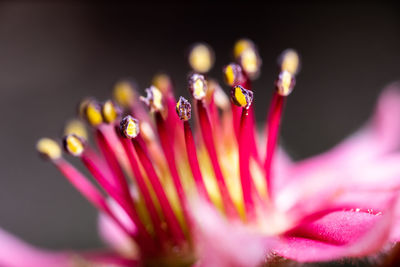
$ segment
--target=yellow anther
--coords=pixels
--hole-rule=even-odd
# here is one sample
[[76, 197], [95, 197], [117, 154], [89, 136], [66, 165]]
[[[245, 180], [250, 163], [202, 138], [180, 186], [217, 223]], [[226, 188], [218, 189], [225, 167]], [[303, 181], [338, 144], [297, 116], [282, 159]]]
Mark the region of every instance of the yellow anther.
[[71, 155], [77, 157], [81, 155], [85, 149], [85, 140], [80, 137], [74, 134], [71, 134], [64, 137], [63, 143], [65, 151]]
[[261, 60], [256, 50], [251, 48], [250, 48], [243, 51], [239, 59], [241, 65], [243, 69], [248, 76], [253, 79], [257, 77], [259, 73], [259, 71], [261, 64]]
[[135, 94], [135, 90], [132, 83], [127, 81], [120, 81], [115, 85], [113, 93], [113, 96], [118, 105], [122, 107], [127, 108], [133, 105]]
[[242, 78], [242, 71], [241, 67], [238, 64], [232, 63], [224, 67], [223, 72], [225, 81], [227, 85], [232, 86], [233, 86], [239, 82]]
[[179, 99], [179, 100], [176, 105], [176, 111], [180, 120], [186, 121], [190, 119], [191, 117], [191, 105], [188, 100], [181, 96]]
[[231, 65], [228, 65], [226, 68], [224, 74], [225, 72], [225, 80], [228, 85], [232, 86], [235, 80], [235, 76]]
[[79, 103], [78, 110], [80, 118], [86, 119], [86, 108], [88, 104], [89, 103], [94, 100], [92, 99], [94, 98], [85, 98]]
[[81, 120], [75, 119], [71, 119], [73, 120], [68, 121], [64, 129], [64, 135], [74, 134], [83, 138], [86, 140], [87, 140], [88, 136], [85, 125], [84, 124]]
[[241, 107], [248, 109], [250, 106], [253, 100], [253, 92], [249, 90], [245, 89], [241, 86], [240, 87], [239, 85], [232, 88], [231, 95], [232, 100], [234, 103], [235, 104]]
[[277, 91], [280, 95], [284, 96], [288, 96], [293, 90], [295, 83], [295, 79], [293, 75], [287, 71], [282, 71], [279, 75], [279, 76], [276, 82], [275, 83]]
[[51, 160], [55, 160], [61, 157], [61, 149], [57, 142], [52, 139], [48, 138], [41, 138], [36, 144], [36, 148], [39, 153], [44, 157]]
[[102, 112], [103, 118], [106, 123], [111, 123], [115, 121], [118, 118], [121, 113], [120, 109], [119, 108], [113, 101], [109, 100], [105, 102], [102, 107]]
[[153, 77], [152, 84], [153, 85], [158, 88], [161, 92], [165, 93], [171, 90], [172, 83], [171, 79], [167, 74], [161, 73], [162, 74], [158, 74]]
[[279, 62], [282, 72], [283, 70], [287, 71], [293, 75], [295, 75], [298, 73], [299, 69], [300, 61], [298, 53], [295, 50], [291, 49], [286, 49], [286, 50], [282, 52], [281, 56], [279, 58]]
[[250, 72], [252, 73], [256, 71], [257, 71], [258, 64], [257, 63], [257, 57], [254, 50], [250, 49], [246, 49], [242, 54], [241, 57], [241, 61], [242, 65], [246, 71], [246, 72]]
[[139, 134], [140, 130], [139, 125], [139, 121], [133, 118], [132, 116], [128, 115], [121, 120], [120, 124], [120, 128], [121, 134], [125, 137], [130, 139], [134, 138]]
[[209, 71], [212, 67], [214, 63], [214, 54], [210, 47], [207, 45], [203, 43], [198, 43], [193, 46], [190, 52], [189, 57], [189, 63], [193, 70], [200, 73], [205, 73]]
[[163, 96], [161, 92], [158, 88], [154, 86], [150, 86], [150, 88], [148, 88], [144, 91], [146, 91], [146, 97], [141, 96], [140, 99], [142, 101], [149, 107], [151, 112], [153, 112], [162, 111], [164, 107], [163, 104]]
[[203, 75], [197, 74], [192, 74], [189, 79], [189, 89], [194, 98], [198, 100], [202, 100], [206, 95], [207, 91], [207, 84]]
[[102, 118], [101, 108], [99, 104], [95, 101], [89, 101], [89, 103], [87, 103], [85, 110], [86, 119], [90, 125], [95, 126], [97, 126], [103, 122], [103, 116]]
[[235, 59], [237, 59], [241, 56], [242, 52], [250, 48], [254, 47], [254, 45], [252, 41], [248, 39], [241, 39], [237, 41], [234, 46], [234, 55]]

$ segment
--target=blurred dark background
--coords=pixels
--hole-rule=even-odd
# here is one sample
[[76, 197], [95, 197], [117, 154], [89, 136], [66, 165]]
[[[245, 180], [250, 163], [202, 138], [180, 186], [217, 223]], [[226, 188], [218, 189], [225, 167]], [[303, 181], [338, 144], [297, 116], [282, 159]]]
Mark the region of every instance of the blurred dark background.
[[297, 160], [324, 151], [358, 128], [369, 116], [379, 93], [385, 85], [400, 78], [400, 15], [398, 6], [390, 3], [312, 4], [288, 3], [284, 5], [257, 5], [245, 2], [217, 4], [210, 2], [199, 2], [195, 4], [150, 4], [140, 5], [124, 3], [111, 5], [105, 2], [95, 5], [76, 2], [7, 2], [0, 2], [0, 112], [2, 119], [0, 142], [0, 226], [34, 244], [52, 248], [87, 248], [101, 245], [96, 230], [96, 212], [51, 165], [42, 161], [35, 152], [35, 142], [42, 136], [59, 137], [65, 120], [74, 116], [76, 104], [85, 96], [92, 95], [101, 100], [108, 98], [113, 84], [121, 77], [134, 77], [142, 89], [148, 86], [154, 73], [163, 70], [170, 73], [181, 93], [186, 95], [185, 86], [188, 68], [184, 54], [189, 45], [197, 41], [205, 41], [215, 48], [217, 60], [211, 75], [221, 79], [221, 67], [231, 60], [231, 51], [234, 41], [241, 37], [249, 37], [258, 44], [263, 63], [261, 78], [255, 82], [257, 115], [259, 121], [264, 120], [276, 73], [276, 58], [283, 49], [290, 47], [297, 49], [302, 56], [302, 68], [295, 91], [289, 98], [282, 133], [285, 145]]

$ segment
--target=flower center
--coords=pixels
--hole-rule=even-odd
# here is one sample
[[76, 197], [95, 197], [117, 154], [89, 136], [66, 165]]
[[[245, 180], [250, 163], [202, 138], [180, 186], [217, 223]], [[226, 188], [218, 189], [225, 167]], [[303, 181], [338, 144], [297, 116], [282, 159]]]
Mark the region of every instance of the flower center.
[[[193, 244], [193, 231], [190, 213], [190, 202], [198, 196], [221, 211], [229, 220], [240, 220], [262, 229], [267, 226], [259, 212], [270, 207], [273, 202], [273, 179], [271, 172], [275, 150], [278, 142], [279, 128], [286, 98], [292, 92], [299, 63], [297, 53], [292, 50], [286, 50], [279, 59], [281, 71], [275, 85], [275, 91], [268, 114], [266, 137], [266, 155], [263, 159], [258, 148], [253, 104], [254, 94], [250, 82], [260, 74], [261, 60], [255, 45], [250, 40], [244, 39], [235, 44], [234, 55], [237, 63], [228, 64], [223, 70], [225, 81], [231, 87], [230, 96], [231, 103], [217, 82], [205, 78], [214, 63], [213, 53], [207, 45], [198, 44], [193, 47], [189, 55], [189, 63], [194, 71], [189, 77], [188, 87], [193, 103], [182, 97], [176, 102], [170, 77], [164, 74], [157, 75], [152, 86], [146, 89], [146, 97], [138, 97], [134, 83], [127, 81], [118, 82], [114, 91], [115, 102], [110, 100], [100, 103], [93, 99], [84, 100], [80, 106], [80, 115], [90, 125], [98, 152], [87, 140], [89, 136], [80, 121], [73, 121], [68, 124], [63, 142], [64, 149], [68, 154], [80, 159], [102, 190], [93, 185], [91, 181], [65, 160], [57, 143], [50, 139], [42, 139], [37, 145], [38, 151], [52, 162], [89, 201], [118, 225], [122, 231], [139, 245], [143, 258], [148, 259], [155, 256], [163, 261], [192, 258]], [[125, 223], [110, 204], [110, 200], [117, 204], [128, 219], [129, 223]], [[192, 129], [189, 121], [194, 115], [197, 127]], [[282, 224], [278, 215], [276, 224]], [[122, 117], [123, 112], [130, 114]]]

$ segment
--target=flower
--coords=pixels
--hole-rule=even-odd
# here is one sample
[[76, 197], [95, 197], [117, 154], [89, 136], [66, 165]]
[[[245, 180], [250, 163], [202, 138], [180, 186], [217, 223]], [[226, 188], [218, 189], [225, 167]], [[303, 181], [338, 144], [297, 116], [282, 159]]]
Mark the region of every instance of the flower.
[[[253, 104], [257, 92], [252, 92], [251, 81], [260, 75], [261, 60], [255, 44], [246, 38], [237, 42], [234, 48], [235, 62], [223, 68], [225, 82], [231, 87], [230, 101], [219, 84], [206, 76], [214, 61], [214, 54], [207, 44], [195, 44], [188, 58], [194, 72], [189, 75], [188, 88], [193, 98], [191, 103], [182, 96], [176, 103], [171, 80], [166, 74], [157, 75], [143, 97], [139, 97], [134, 84], [129, 81], [118, 82], [114, 90], [114, 101], [109, 100], [101, 103], [92, 98], [82, 101], [79, 111], [81, 118], [89, 124], [97, 150], [93, 146], [81, 121], [74, 120], [67, 124], [62, 144], [66, 153], [79, 159], [91, 174], [98, 186], [67, 161], [55, 139], [43, 138], [37, 144], [37, 150], [64, 174], [67, 179], [100, 211], [99, 227], [101, 235], [115, 251], [83, 253], [63, 252], [53, 254], [32, 248], [5, 233], [0, 232], [1, 242], [13, 244], [13, 250], [29, 256], [11, 260], [15, 255], [0, 254], [0, 263], [11, 265], [46, 266], [89, 263], [100, 263], [127, 266], [258, 266], [281, 257], [301, 262], [332, 260], [347, 257], [359, 257], [373, 254], [398, 241], [400, 236], [398, 193], [400, 182], [400, 155], [396, 150], [400, 143], [400, 93], [392, 88], [387, 89], [380, 98], [375, 115], [367, 126], [332, 150], [318, 156], [294, 163], [278, 145], [279, 128], [286, 100], [293, 90], [300, 65], [299, 55], [292, 49], [285, 50], [278, 59], [280, 69], [264, 132], [265, 156], [256, 131]], [[192, 115], [196, 117], [196, 132], [192, 131], [190, 122]]]

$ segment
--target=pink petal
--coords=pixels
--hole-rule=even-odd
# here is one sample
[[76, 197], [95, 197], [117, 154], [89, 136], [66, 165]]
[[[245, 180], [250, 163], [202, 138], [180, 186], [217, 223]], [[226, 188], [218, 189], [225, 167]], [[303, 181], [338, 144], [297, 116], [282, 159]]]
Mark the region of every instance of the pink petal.
[[369, 123], [361, 130], [348, 138], [331, 150], [323, 154], [305, 160], [296, 164], [291, 173], [296, 173], [296, 178], [309, 176], [313, 173], [320, 172], [325, 169], [351, 168], [355, 165], [368, 161], [397, 149], [400, 145], [400, 97], [399, 84], [394, 84], [387, 87], [381, 95], [373, 116]]
[[291, 182], [282, 189], [277, 196], [275, 203], [278, 209], [288, 212], [292, 212], [294, 217], [301, 217], [320, 210], [336, 207], [372, 209], [378, 211], [386, 209], [391, 198], [396, 195], [400, 188], [400, 154], [394, 154], [363, 163], [354, 164], [351, 168], [328, 168], [316, 170], [316, 172], [310, 171], [307, 177], [303, 177], [303, 172], [298, 178], [294, 178]]
[[115, 266], [138, 266], [136, 261], [124, 258], [119, 255], [105, 251], [76, 252], [70, 251], [50, 251], [34, 247], [28, 244], [0, 228], [0, 266], [15, 267], [68, 267], [85, 265], [92, 266], [106, 266], [110, 265]]
[[52, 252], [39, 249], [32, 246], [13, 236], [0, 228], [0, 266], [15, 267], [35, 267], [40, 266], [44, 267], [63, 266], [69, 266], [72, 262], [71, 254], [68, 252]]
[[[105, 214], [100, 213], [98, 222], [99, 232], [102, 239], [112, 248], [120, 253], [126, 257], [131, 258], [137, 258], [138, 250], [134, 242], [114, 221]], [[132, 230], [135, 226], [131, 222], [128, 216], [124, 210], [114, 201], [109, 201], [110, 208], [114, 214], [128, 229]]]
[[279, 191], [286, 184], [291, 180], [291, 178], [288, 174], [288, 171], [293, 165], [294, 164], [292, 160], [285, 150], [281, 147], [279, 147], [276, 153], [276, 155], [272, 163], [272, 174], [274, 178], [273, 188], [273, 192]]
[[251, 266], [256, 266], [262, 262], [274, 243], [273, 239], [259, 235], [246, 228], [238, 222], [229, 222], [223, 217], [213, 208], [206, 203], [202, 202], [198, 202], [192, 205], [194, 226], [194, 232], [196, 248], [199, 259], [198, 266], [240, 267]]

